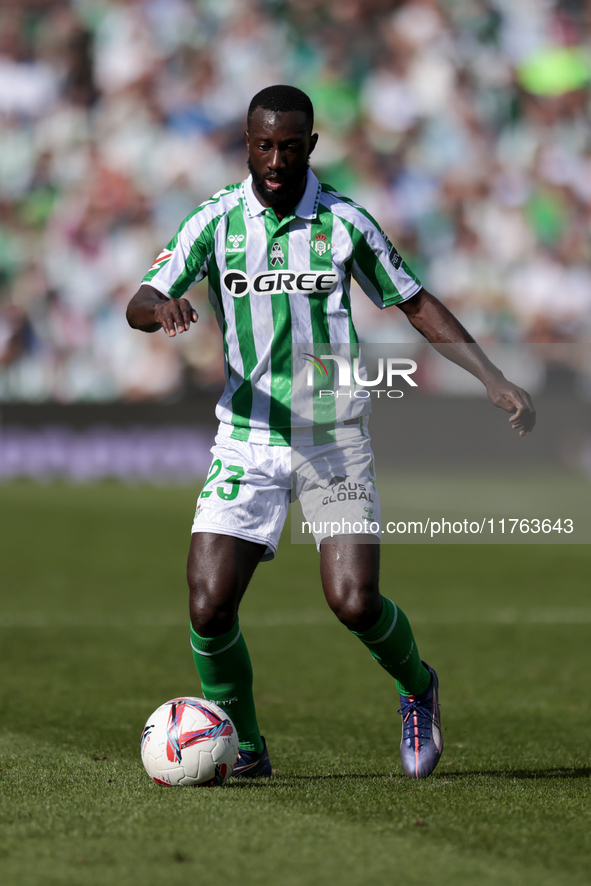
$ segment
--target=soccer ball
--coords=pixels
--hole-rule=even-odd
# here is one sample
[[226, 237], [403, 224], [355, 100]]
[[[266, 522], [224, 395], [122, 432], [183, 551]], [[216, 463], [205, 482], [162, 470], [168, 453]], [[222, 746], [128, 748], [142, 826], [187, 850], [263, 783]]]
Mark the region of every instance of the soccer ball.
[[146, 771], [157, 784], [168, 786], [210, 786], [223, 785], [232, 772], [239, 753], [238, 736], [233, 723], [223, 710], [213, 702], [194, 697], [182, 697], [170, 700], [159, 707], [147, 721], [141, 736], [141, 757]]

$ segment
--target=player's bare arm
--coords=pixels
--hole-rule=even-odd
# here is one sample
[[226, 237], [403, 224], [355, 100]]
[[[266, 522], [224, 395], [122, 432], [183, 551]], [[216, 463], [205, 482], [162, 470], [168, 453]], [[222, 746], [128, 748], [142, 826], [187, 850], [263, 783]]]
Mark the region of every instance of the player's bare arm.
[[[529, 394], [523, 389], [507, 380], [502, 373], [487, 357], [469, 333], [449, 310], [437, 299], [422, 288], [417, 294], [398, 306], [406, 315], [409, 321], [430, 343], [438, 346], [437, 350], [448, 359], [470, 372], [485, 385], [489, 399], [496, 406], [510, 413], [509, 421], [514, 429], [522, 436], [534, 429], [536, 413]], [[444, 345], [452, 345], [448, 349]]]
[[192, 322], [197, 323], [198, 315], [188, 300], [184, 298], [177, 299], [169, 298], [154, 288], [144, 284], [129, 302], [126, 315], [130, 326], [148, 333], [155, 332], [162, 328], [169, 337], [173, 337], [178, 333], [188, 331]]

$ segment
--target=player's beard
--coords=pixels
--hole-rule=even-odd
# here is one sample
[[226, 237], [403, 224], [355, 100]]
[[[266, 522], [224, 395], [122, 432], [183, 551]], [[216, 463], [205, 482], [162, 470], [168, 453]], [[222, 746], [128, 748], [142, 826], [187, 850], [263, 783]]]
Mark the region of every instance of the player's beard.
[[[252, 176], [255, 192], [263, 196], [267, 204], [272, 208], [279, 211], [283, 216], [293, 210], [303, 195], [302, 183], [304, 182], [308, 172], [309, 164], [304, 168], [300, 176], [288, 180], [280, 192], [271, 191], [265, 187], [266, 176], [256, 173], [249, 157], [248, 158], [248, 167]], [[277, 180], [282, 180], [279, 176]]]

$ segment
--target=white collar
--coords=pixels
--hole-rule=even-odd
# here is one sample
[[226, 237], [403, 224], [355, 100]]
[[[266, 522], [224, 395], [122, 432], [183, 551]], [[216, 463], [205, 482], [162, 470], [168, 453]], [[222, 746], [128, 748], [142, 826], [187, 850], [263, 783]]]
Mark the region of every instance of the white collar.
[[[317, 178], [310, 168], [308, 169], [307, 176], [306, 187], [303, 195], [296, 207], [293, 214], [299, 218], [312, 219], [316, 217], [321, 187]], [[249, 217], [254, 217], [263, 213], [267, 207], [265, 207], [261, 204], [254, 191], [252, 181], [252, 174], [246, 180], [242, 182], [242, 194], [245, 200]]]

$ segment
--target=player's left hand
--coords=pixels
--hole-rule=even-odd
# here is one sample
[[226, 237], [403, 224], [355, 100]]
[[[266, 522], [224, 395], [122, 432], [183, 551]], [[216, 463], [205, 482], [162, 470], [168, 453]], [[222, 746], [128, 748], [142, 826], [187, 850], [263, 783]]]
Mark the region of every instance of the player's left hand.
[[509, 420], [513, 429], [517, 430], [520, 436], [532, 431], [536, 421], [536, 412], [530, 396], [525, 390], [503, 378], [487, 383], [487, 393], [490, 400], [494, 405], [510, 413]]

